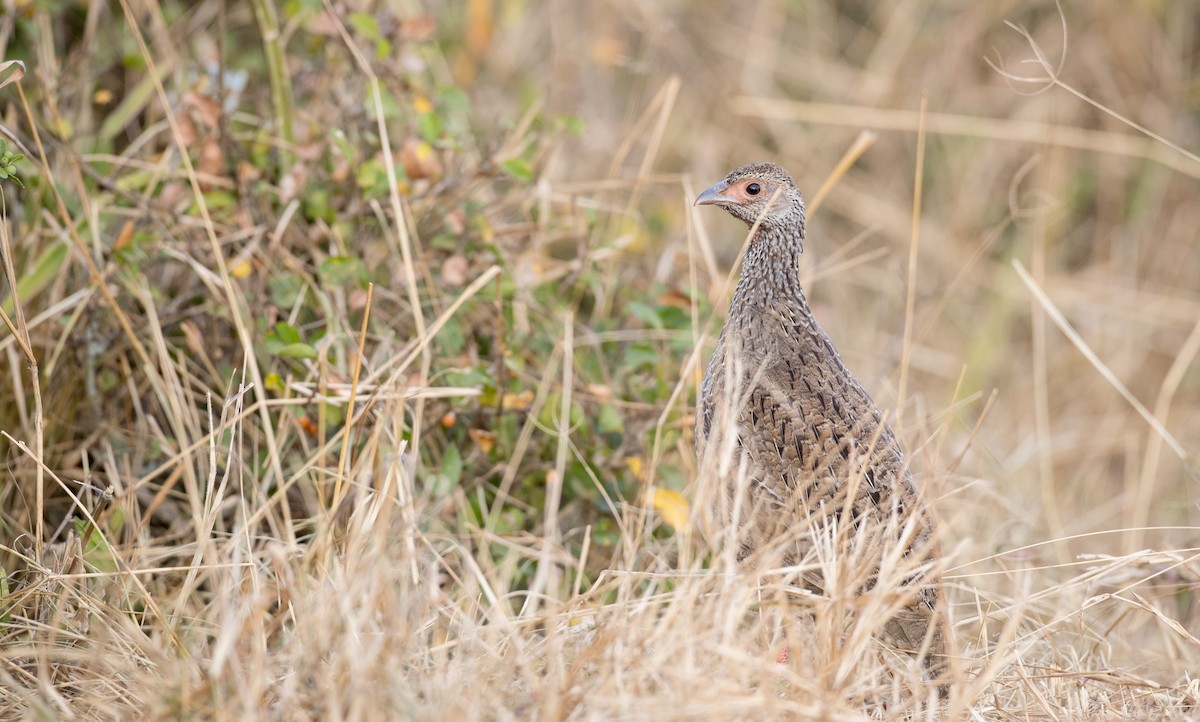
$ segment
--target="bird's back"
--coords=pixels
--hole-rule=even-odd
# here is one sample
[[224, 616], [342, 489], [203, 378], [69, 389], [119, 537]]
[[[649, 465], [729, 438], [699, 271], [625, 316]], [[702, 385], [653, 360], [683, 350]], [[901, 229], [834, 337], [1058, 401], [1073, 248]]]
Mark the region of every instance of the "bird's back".
[[[810, 513], [822, 505], [830, 510], [841, 509], [848, 493], [853, 493], [854, 517], [862, 518], [906, 511], [915, 501], [916, 492], [897, 441], [875, 403], [843, 363], [832, 343], [809, 312], [803, 296], [788, 301], [776, 300], [762, 304], [734, 304], [702, 385], [697, 427], [697, 444], [703, 458], [711, 438], [736, 433], [736, 447], [749, 458], [755, 487], [761, 487], [761, 514], [778, 518], [778, 524], [790, 523], [789, 517]], [[742, 540], [748, 554], [756, 546], [754, 538]]]

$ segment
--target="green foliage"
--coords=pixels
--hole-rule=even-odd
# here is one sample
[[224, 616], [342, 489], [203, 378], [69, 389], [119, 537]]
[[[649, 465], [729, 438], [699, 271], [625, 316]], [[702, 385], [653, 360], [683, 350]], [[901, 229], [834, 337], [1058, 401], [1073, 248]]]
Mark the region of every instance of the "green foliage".
[[505, 172], [517, 179], [523, 181], [528, 182], [533, 179], [533, 171], [529, 163], [525, 159], [518, 157], [513, 157], [502, 162], [501, 165]]
[[316, 359], [318, 354], [315, 348], [304, 342], [300, 333], [297, 329], [289, 324], [281, 322], [267, 335], [266, 340], [267, 350], [274, 355], [282, 358], [305, 359]]
[[[68, 246], [64, 241], [50, 245], [37, 259], [30, 270], [19, 278], [17, 286], [18, 296], [23, 301], [29, 301], [33, 299], [56, 278], [61, 272], [68, 255]], [[12, 298], [5, 298], [3, 305], [5, 312], [11, 314], [13, 310]]]
[[25, 187], [17, 173], [17, 167], [24, 159], [24, 155], [9, 150], [7, 141], [0, 137], [0, 184], [7, 182], [11, 182], [21, 187]]
[[[119, 567], [114, 551], [110, 546], [106, 536], [102, 534], [86, 519], [77, 519], [73, 521], [75, 532], [83, 541], [83, 559], [90, 571], [108, 572], [110, 573], [118, 571]], [[123, 514], [118, 510], [109, 518], [107, 534], [118, 534], [123, 526], [124, 518]]]
[[330, 288], [355, 284], [365, 284], [367, 280], [367, 273], [366, 268], [361, 259], [353, 256], [334, 256], [322, 261], [319, 268], [319, 273], [322, 283], [326, 288]]
[[[62, 313], [63, 343], [81, 363], [58, 363], [49, 395], [59, 418], [92, 418], [76, 408], [86, 388], [94, 405], [112, 410], [102, 434], [151, 434], [151, 441], [130, 445], [140, 457], [118, 459], [117, 468], [143, 469], [169, 463], [183, 444], [146, 429], [208, 429], [207, 395], [222, 399], [241, 379], [247, 356], [237, 325], [248, 331], [270, 412], [238, 416], [239, 432], [217, 432], [220, 448], [237, 447], [238, 478], [256, 480], [280, 469], [293, 484], [287, 510], [298, 529], [324, 513], [313, 490], [331, 476], [330, 459], [313, 449], [343, 431], [348, 413], [369, 410], [350, 425], [349, 461], [382, 438], [411, 443], [415, 437], [415, 485], [440, 512], [422, 522], [431, 532], [460, 534], [469, 546], [479, 526], [512, 538], [542, 532], [547, 478], [562, 471], [561, 514], [573, 545], [590, 526], [594, 550], [616, 546], [619, 516], [636, 504], [643, 486], [629, 461], [647, 458], [659, 407], [670, 398], [690, 345], [690, 312], [657, 299], [666, 289], [651, 286], [641, 270], [620, 278], [591, 258], [628, 219], [607, 203], [539, 205], [537, 182], [548, 150], [585, 136], [585, 122], [575, 115], [526, 115], [532, 95], [503, 113], [476, 109], [481, 88], [446, 70], [463, 42], [447, 29], [363, 9], [338, 16], [380, 80], [377, 88], [346, 49], [320, 1], [286, 0], [277, 6], [287, 43], [271, 32], [271, 18], [248, 13], [232, 19], [221, 44], [223, 68], [196, 63], [182, 50], [183, 72], [162, 74], [176, 126], [167, 125], [150, 70], [119, 15], [100, 14], [95, 33], [123, 40], [99, 56], [69, 42], [61, 50], [72, 64], [94, 62], [124, 75], [96, 90], [91, 116], [63, 117], [63, 136], [89, 151], [79, 183], [58, 183], [81, 238], [99, 238], [99, 264], [109, 283], [133, 330], [155, 322], [194, 409], [147, 402], [141, 360], [123, 326], [100, 300], [81, 318]], [[376, 386], [360, 392], [353, 409], [343, 395], [361, 360], [360, 383], [381, 366], [413, 353], [419, 312], [427, 328], [492, 264], [502, 274], [443, 322], [428, 344], [428, 386], [468, 390], [457, 397], [425, 400], [422, 433], [413, 434], [414, 404], [375, 399]], [[32, 205], [24, 210], [38, 244], [20, 267], [18, 291], [27, 313], [44, 311], [66, 284], [94, 283], [75, 263], [62, 227], [40, 225], [53, 216]], [[567, 418], [562, 420], [563, 318], [575, 318], [575, 335], [630, 329], [634, 336], [576, 346]], [[77, 521], [92, 568], [111, 569], [114, 551]], [[90, 423], [49, 429], [55, 449], [93, 442]], [[0, 182], [19, 184], [23, 158], [0, 141]], [[356, 353], [368, 282], [375, 284], [363, 359]], [[416, 390], [422, 356], [394, 379], [389, 390]], [[226, 486], [226, 494], [278, 494], [277, 481]], [[177, 155], [180, 139], [200, 177], [198, 196]], [[228, 296], [208, 232], [213, 230], [234, 292]], [[48, 180], [32, 175], [26, 197], [45, 202]], [[516, 563], [512, 589], [529, 584], [533, 563]], [[70, 162], [54, 157], [59, 179], [76, 177]], [[186, 8], [165, 3], [164, 19], [180, 19]], [[255, 534], [276, 535], [280, 528], [259, 521]], [[200, 419], [184, 423], [167, 415], [187, 411]], [[514, 550], [498, 544], [488, 550], [501, 559]], [[673, 475], [678, 466], [664, 459], [657, 468]], [[571, 452], [559, 470], [561, 440]], [[506, 473], [513, 477], [502, 498], [499, 485]], [[560, 264], [577, 264], [567, 276], [555, 270]], [[268, 446], [264, 417], [275, 426]], [[393, 195], [405, 214], [394, 217]], [[159, 358], [154, 339], [146, 355]]]
[[351, 12], [347, 19], [347, 24], [374, 43], [376, 59], [382, 60], [388, 57], [392, 50], [391, 41], [380, 33], [378, 22], [374, 16], [363, 12]]

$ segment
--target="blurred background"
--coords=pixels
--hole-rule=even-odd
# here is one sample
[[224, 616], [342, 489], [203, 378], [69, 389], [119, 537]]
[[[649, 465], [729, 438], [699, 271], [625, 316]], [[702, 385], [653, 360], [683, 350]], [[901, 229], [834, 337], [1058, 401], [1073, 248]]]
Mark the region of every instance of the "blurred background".
[[[240, 529], [257, 535], [249, 553], [269, 567], [275, 539], [293, 554], [310, 554], [393, 473], [429, 549], [459, 549], [478, 566], [445, 560], [442, 593], [470, 598], [479, 591], [453, 574], [476, 568], [515, 610], [536, 592], [561, 601], [591, 587], [608, 567], [670, 570], [684, 548], [693, 475], [690, 400], [728, 301], [722, 294], [746, 230], [725, 214], [691, 208], [695, 194], [744, 162], [772, 160], [787, 168], [812, 205], [802, 275], [815, 312], [852, 370], [897, 421], [897, 429], [943, 526], [955, 615], [982, 659], [990, 639], [986, 615], [1025, 614], [1022, 636], [1052, 650], [1082, 640], [1107, 663], [1168, 685], [1184, 683], [1200, 624], [1192, 597], [1199, 575], [1195, 461], [1200, 434], [1200, 4], [1165, 0], [836, 1], [320, 2], [309, 0], [80, 2], [3, 0], [0, 58], [25, 62], [25, 77], [0, 76], [0, 129], [20, 184], [4, 176], [5, 253], [14, 263], [0, 290], [17, 332], [0, 334], [0, 471], [0, 560], [15, 590], [29, 570], [77, 559], [91, 569], [212, 562], [196, 579], [179, 570], [150, 574], [134, 597], [202, 591], [180, 607], [204, 619]], [[33, 619], [42, 600], [13, 595], [7, 605]], [[1134, 589], [1146, 606], [1092, 603]], [[13, 634], [16, 645], [37, 641], [31, 625]]]

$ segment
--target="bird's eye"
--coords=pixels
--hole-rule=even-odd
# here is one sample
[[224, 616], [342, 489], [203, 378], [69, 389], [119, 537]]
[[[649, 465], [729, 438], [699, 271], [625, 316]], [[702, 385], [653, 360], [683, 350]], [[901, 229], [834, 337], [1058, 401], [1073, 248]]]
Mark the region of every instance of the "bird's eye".
[[746, 188], [746, 192], [750, 195], [757, 195], [762, 191], [761, 187], [759, 183], [750, 183]]

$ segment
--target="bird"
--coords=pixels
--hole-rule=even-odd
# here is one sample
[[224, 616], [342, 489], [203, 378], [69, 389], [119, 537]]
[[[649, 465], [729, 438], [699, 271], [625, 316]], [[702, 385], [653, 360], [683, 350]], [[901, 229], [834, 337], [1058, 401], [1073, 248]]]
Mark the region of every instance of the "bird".
[[934, 571], [938, 556], [934, 520], [911, 475], [896, 436], [873, 399], [844, 364], [828, 335], [814, 318], [799, 278], [799, 263], [806, 239], [804, 199], [786, 170], [774, 163], [753, 163], [738, 168], [699, 195], [694, 205], [717, 205], [752, 228], [739, 280], [698, 394], [695, 441], [701, 471], [721, 480], [717, 501], [740, 563], [772, 553], [778, 566], [804, 569], [796, 583], [818, 593], [827, 592], [820, 562], [820, 539], [831, 540], [836, 553], [859, 555], [859, 590], [871, 589], [882, 574], [885, 557], [902, 567], [898, 586], [906, 592], [876, 635], [895, 648], [919, 655], [927, 679], [943, 679], [946, 629], [939, 612], [940, 592]]

